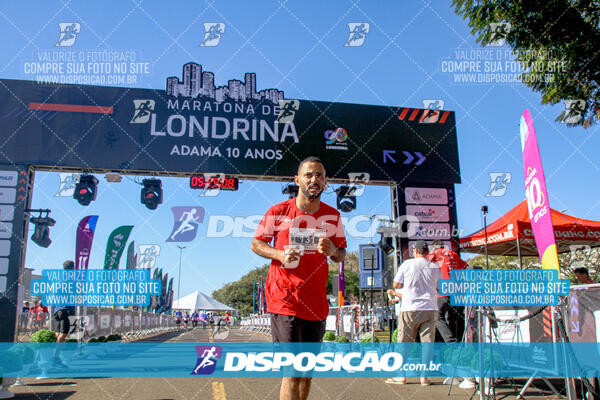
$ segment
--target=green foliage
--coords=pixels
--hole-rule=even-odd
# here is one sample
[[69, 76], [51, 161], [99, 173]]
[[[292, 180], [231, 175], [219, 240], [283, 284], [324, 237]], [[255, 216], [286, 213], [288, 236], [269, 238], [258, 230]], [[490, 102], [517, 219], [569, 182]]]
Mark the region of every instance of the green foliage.
[[78, 343], [78, 340], [76, 339], [68, 339], [64, 341], [67, 343]]
[[[489, 256], [488, 259], [489, 265], [489, 269], [519, 269], [518, 257], [514, 256]], [[522, 263], [523, 269], [534, 269], [541, 268], [541, 265], [539, 257], [532, 257], [528, 256], [526, 257], [522, 257]], [[465, 261], [471, 266], [480, 266], [486, 269], [486, 262], [485, 255], [478, 255]]]
[[253, 289], [254, 281], [259, 281], [262, 276], [263, 282], [266, 281], [269, 265], [266, 264], [261, 267], [252, 270], [243, 276], [237, 281], [226, 284], [220, 289], [213, 292], [211, 296], [217, 300], [236, 309], [243, 316], [251, 314], [253, 310]]
[[90, 338], [88, 341], [88, 343], [97, 343], [98, 341], [98, 339], [96, 338]]
[[30, 341], [30, 342], [41, 343], [52, 343], [56, 342], [56, 335], [53, 331], [46, 329], [42, 329], [37, 331], [31, 336]]
[[[518, 0], [497, 1], [493, 0], [453, 0], [452, 4], [457, 14], [468, 20], [468, 25], [480, 44], [487, 45], [496, 39], [490, 27], [492, 23], [508, 23], [512, 26], [506, 35], [506, 43], [513, 49], [513, 53], [525, 72], [521, 76], [521, 80], [534, 91], [541, 93], [543, 103], [555, 104], [565, 99], [581, 99], [587, 102], [583, 113], [584, 117], [576, 125], [588, 126], [596, 121], [600, 115], [600, 101], [599, 78], [600, 60], [597, 56], [597, 51], [600, 46], [600, 9], [597, 2], [564, 0], [522, 2]], [[565, 115], [564, 111], [556, 120], [564, 120]]]
[[[369, 332], [365, 333], [361, 336], [361, 343], [370, 343], [372, 342], [371, 337], [371, 333]], [[375, 334], [373, 342], [379, 342], [379, 339]]]
[[[347, 252], [344, 264], [345, 288], [345, 295], [347, 298], [351, 295], [359, 296], [359, 278], [358, 274], [359, 264], [359, 257], [358, 252]], [[332, 293], [332, 275], [338, 273], [338, 263], [329, 263], [329, 274], [327, 284], [327, 293]]]
[[104, 336], [99, 336], [97, 339], [98, 342], [103, 343], [104, 343], [108, 341], [106, 337]]
[[328, 331], [324, 333], [323, 340], [326, 341], [332, 341], [336, 339], [334, 332]]
[[337, 336], [336, 338], [335, 336], [335, 341], [341, 343], [348, 343], [349, 341], [349, 339], [345, 336]]
[[116, 341], [121, 340], [121, 339], [120, 335], [116, 334], [111, 334], [106, 338], [108, 342], [109, 341]]
[[398, 336], [398, 328], [395, 328], [393, 332], [392, 333], [392, 342], [397, 342]]

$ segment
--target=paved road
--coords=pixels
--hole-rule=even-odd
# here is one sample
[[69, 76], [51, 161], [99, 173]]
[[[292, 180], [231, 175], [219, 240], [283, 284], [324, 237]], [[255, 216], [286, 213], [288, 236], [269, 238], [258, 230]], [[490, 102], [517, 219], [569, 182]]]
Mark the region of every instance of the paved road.
[[[191, 377], [189, 378], [101, 378], [73, 379], [75, 378], [37, 380], [33, 378], [26, 378], [27, 386], [11, 388], [17, 399], [46, 400], [165, 400], [169, 399], [198, 400], [217, 400], [278, 399], [280, 379], [276, 378], [221, 378]], [[413, 378], [414, 383], [400, 386], [385, 384], [383, 378], [314, 378], [309, 399], [338, 399], [383, 400], [390, 399], [421, 400], [444, 399], [454, 400], [470, 398], [474, 390], [464, 390], [453, 386], [451, 395], [448, 397], [448, 386], [441, 385], [441, 379], [434, 379], [434, 386], [423, 387]], [[207, 342], [213, 340], [210, 329], [197, 328], [193, 330], [171, 333], [144, 340], [178, 342]], [[232, 329], [226, 341], [249, 342], [262, 342], [270, 340], [271, 336]], [[533, 388], [528, 391], [526, 399], [548, 399], [557, 397], [549, 393]], [[515, 390], [506, 385], [497, 391], [497, 398], [515, 398]]]

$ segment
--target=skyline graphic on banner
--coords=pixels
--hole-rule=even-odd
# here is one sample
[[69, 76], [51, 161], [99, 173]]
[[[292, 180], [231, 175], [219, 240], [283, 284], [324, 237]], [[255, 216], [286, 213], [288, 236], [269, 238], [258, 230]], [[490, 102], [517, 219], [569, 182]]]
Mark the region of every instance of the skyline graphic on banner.
[[166, 81], [166, 94], [169, 96], [179, 96], [195, 98], [199, 97], [215, 99], [218, 103], [227, 100], [232, 100], [241, 102], [262, 101], [266, 100], [278, 105], [280, 100], [284, 100], [284, 92], [277, 89], [266, 89], [256, 92], [256, 73], [245, 73], [243, 82], [239, 80], [233, 79], [228, 81], [228, 85], [219, 86], [215, 86], [214, 79], [214, 73], [202, 70], [202, 65], [191, 62], [183, 65], [183, 82], [180, 81], [178, 77], [168, 77]]

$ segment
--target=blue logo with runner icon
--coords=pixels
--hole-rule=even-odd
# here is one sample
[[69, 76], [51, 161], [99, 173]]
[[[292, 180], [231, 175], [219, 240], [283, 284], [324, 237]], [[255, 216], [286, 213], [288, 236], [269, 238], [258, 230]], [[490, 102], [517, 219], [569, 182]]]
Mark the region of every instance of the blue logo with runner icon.
[[179, 206], [177, 207], [172, 207], [171, 209], [173, 213], [174, 221], [174, 225], [170, 234], [166, 241], [169, 242], [187, 242], [191, 241], [196, 237], [198, 226], [198, 224], [203, 222], [205, 213], [204, 208], [199, 206], [193, 207], [188, 206], [184, 207]]
[[198, 355], [198, 359], [196, 365], [194, 369], [191, 373], [191, 375], [207, 375], [211, 374], [215, 371], [217, 363], [217, 359], [220, 359], [222, 355], [222, 346], [216, 346], [204, 345], [202, 346], [195, 346]]

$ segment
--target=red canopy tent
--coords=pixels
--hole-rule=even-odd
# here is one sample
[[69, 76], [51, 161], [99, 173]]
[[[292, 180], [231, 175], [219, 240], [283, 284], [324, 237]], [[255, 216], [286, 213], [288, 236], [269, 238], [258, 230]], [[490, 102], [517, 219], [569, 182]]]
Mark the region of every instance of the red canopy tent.
[[[500, 218], [487, 226], [487, 240], [488, 254], [497, 255], [526, 256], [537, 256], [538, 252], [529, 218], [526, 199]], [[551, 209], [551, 213], [558, 253], [569, 252], [571, 245], [588, 245], [592, 247], [600, 247], [600, 222], [576, 218]], [[460, 239], [460, 249], [464, 252], [484, 254], [485, 250], [485, 233], [483, 229]]]

